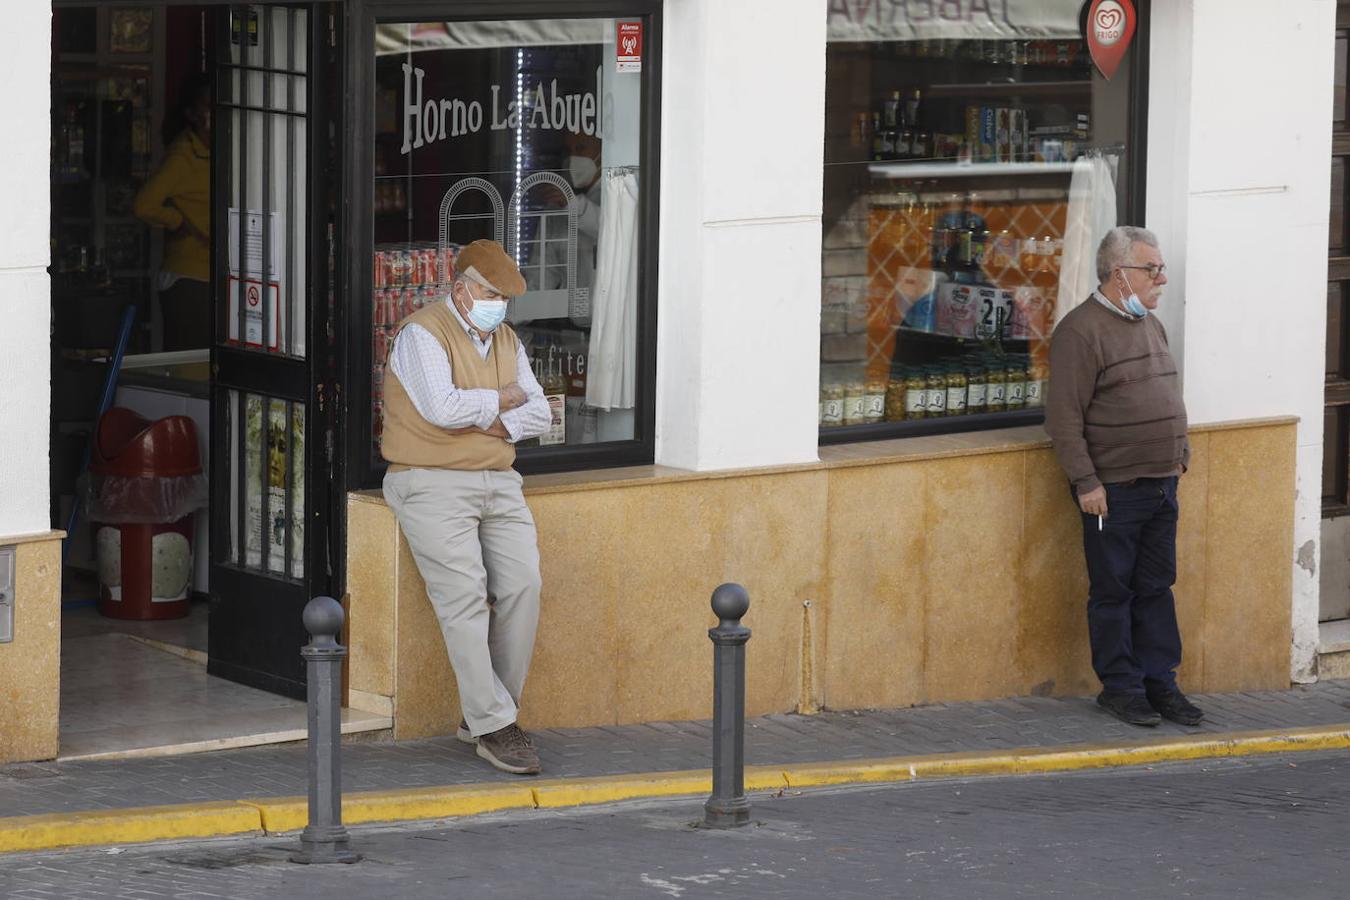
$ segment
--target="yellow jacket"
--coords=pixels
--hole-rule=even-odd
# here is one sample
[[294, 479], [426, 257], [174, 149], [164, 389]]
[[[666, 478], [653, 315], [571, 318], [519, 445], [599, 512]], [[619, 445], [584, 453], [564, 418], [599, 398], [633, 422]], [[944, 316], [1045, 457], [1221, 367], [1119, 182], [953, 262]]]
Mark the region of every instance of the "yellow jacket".
[[169, 145], [163, 162], [137, 193], [133, 203], [133, 212], [142, 222], [167, 229], [162, 269], [202, 281], [209, 280], [210, 249], [208, 243], [190, 229], [180, 229], [185, 219], [201, 235], [210, 236], [210, 190], [211, 166], [209, 149], [191, 129], [184, 129]]

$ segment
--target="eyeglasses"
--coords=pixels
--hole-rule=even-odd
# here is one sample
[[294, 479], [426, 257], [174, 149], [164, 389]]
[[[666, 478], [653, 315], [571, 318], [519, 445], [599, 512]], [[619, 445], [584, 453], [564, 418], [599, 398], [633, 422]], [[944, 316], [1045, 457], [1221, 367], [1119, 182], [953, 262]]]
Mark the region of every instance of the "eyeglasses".
[[1124, 269], [1133, 269], [1145, 271], [1151, 280], [1156, 281], [1166, 272], [1166, 268], [1165, 264], [1150, 264], [1148, 265], [1123, 265], [1118, 267]]

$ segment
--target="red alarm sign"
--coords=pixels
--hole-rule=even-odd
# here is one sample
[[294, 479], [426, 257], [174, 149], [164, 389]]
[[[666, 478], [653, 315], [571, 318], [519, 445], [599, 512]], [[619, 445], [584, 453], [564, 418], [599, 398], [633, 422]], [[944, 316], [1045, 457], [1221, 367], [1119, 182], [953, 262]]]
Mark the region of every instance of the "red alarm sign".
[[643, 21], [617, 21], [616, 26], [616, 72], [640, 72], [642, 59]]

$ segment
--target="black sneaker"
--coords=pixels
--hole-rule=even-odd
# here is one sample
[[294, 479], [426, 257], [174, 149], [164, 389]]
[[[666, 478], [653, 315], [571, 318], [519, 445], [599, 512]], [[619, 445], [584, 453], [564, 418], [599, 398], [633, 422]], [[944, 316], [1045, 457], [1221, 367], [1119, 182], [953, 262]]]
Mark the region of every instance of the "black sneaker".
[[1183, 725], [1192, 726], [1200, 724], [1204, 718], [1204, 712], [1188, 700], [1183, 693], [1178, 690], [1173, 690], [1166, 693], [1148, 695], [1147, 700], [1150, 706], [1164, 718]]
[[456, 730], [455, 737], [462, 742], [471, 745], [477, 744], [477, 739], [471, 733], [467, 724], [466, 720], [462, 718]]
[[477, 740], [476, 754], [500, 770], [515, 774], [537, 774], [541, 771], [538, 755], [528, 735], [514, 723], [496, 731], [480, 736]]
[[1115, 717], [1128, 724], [1143, 726], [1158, 726], [1162, 719], [1143, 695], [1104, 691], [1097, 696], [1097, 704]]

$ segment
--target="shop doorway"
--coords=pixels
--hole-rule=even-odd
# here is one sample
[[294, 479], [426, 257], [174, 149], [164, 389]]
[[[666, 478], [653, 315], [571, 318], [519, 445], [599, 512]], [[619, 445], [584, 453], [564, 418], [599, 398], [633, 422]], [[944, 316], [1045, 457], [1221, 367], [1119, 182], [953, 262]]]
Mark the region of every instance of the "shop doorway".
[[[328, 175], [338, 163], [328, 89], [337, 60], [330, 34], [332, 4], [144, 5], [56, 2], [53, 27], [53, 521], [70, 532], [63, 596], [62, 757], [176, 751], [298, 738], [304, 729], [301, 608], [311, 595], [335, 592], [341, 573], [329, 533], [341, 484], [330, 467], [338, 376], [334, 266], [335, 209]], [[152, 424], [174, 416], [195, 437], [200, 460], [199, 502], [186, 507], [191, 474], [142, 459], [135, 477], [164, 474], [163, 491], [184, 503], [152, 511], [143, 579], [151, 588], [138, 594], [131, 551], [146, 511], [127, 511], [120, 525], [116, 490], [100, 492], [111, 476], [88, 472], [82, 460], [91, 445], [96, 466], [142, 426], [134, 421], [121, 437], [99, 429], [101, 406], [122, 408]], [[356, 715], [356, 729], [386, 727], [388, 721]], [[121, 353], [115, 381], [107, 376]]]

